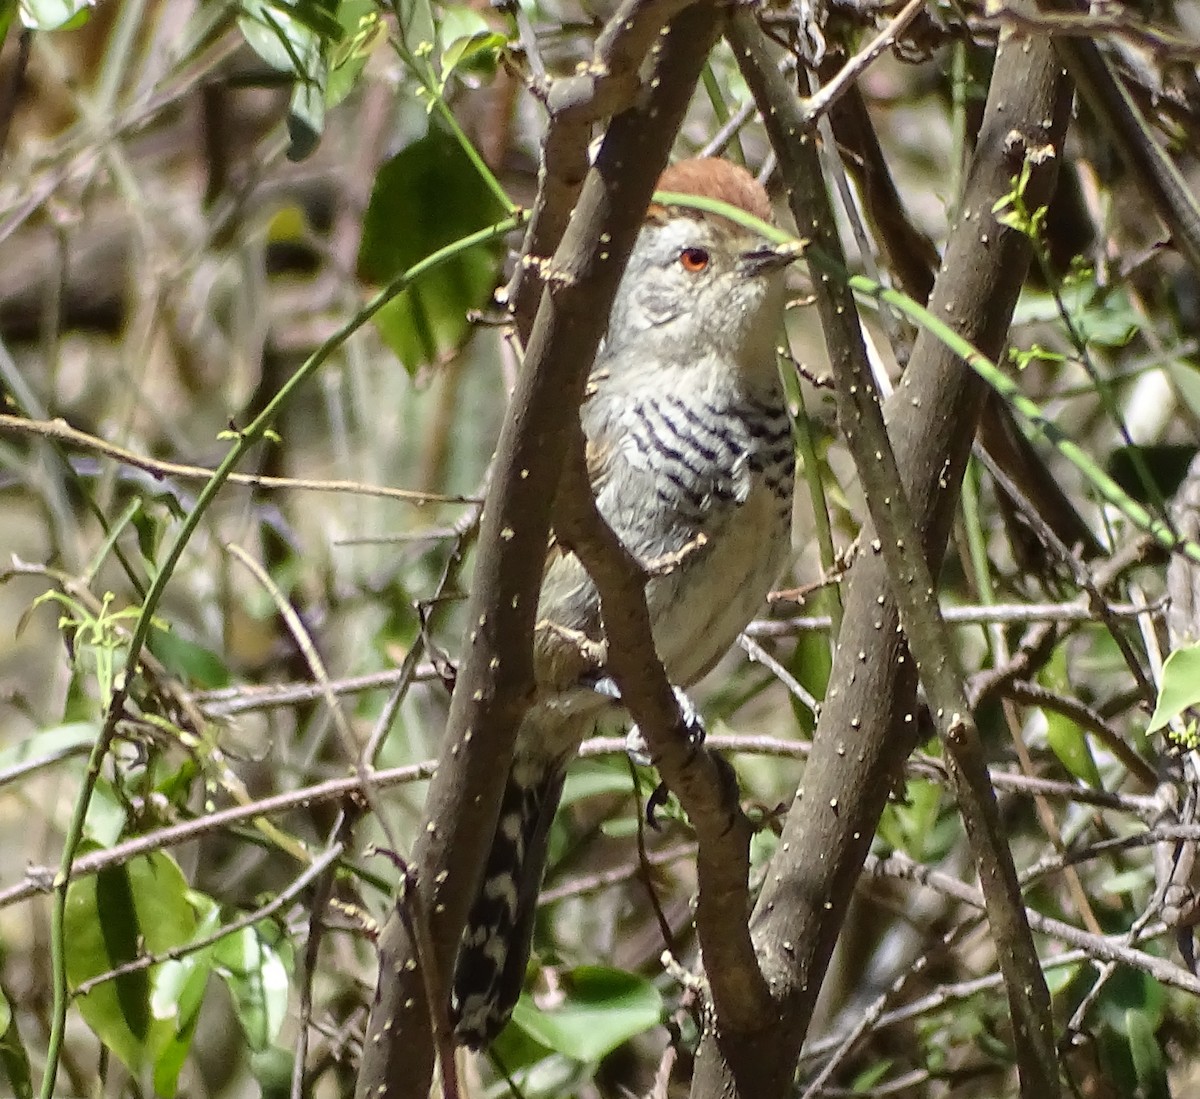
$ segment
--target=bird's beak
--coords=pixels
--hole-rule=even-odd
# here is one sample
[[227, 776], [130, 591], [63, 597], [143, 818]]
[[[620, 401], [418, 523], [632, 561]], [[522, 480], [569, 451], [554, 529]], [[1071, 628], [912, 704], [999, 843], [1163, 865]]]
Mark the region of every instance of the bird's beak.
[[802, 248], [793, 243], [760, 247], [741, 253], [739, 266], [747, 276], [761, 276], [783, 268], [798, 259], [802, 253]]

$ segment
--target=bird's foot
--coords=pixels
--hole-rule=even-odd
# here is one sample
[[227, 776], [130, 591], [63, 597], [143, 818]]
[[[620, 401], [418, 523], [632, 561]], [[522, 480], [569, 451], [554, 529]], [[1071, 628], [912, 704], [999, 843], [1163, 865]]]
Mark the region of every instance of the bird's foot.
[[[672, 687], [682, 720], [681, 725], [689, 747], [694, 752], [702, 746], [706, 737], [706, 729], [698, 709], [686, 693], [680, 687]], [[638, 765], [649, 766], [652, 762], [648, 750], [648, 746], [639, 726], [635, 724], [628, 731], [626, 739], [626, 752]]]

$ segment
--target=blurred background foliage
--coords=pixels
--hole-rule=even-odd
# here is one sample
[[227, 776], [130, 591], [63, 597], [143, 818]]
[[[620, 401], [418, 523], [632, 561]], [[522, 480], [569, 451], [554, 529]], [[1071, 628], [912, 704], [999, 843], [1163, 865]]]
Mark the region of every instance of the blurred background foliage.
[[[171, 542], [231, 440], [381, 284], [534, 199], [543, 111], [526, 86], [531, 42], [550, 75], [574, 71], [608, 13], [602, 0], [378, 6], [369, 0], [114, 0], [1, 3], [0, 106], [7, 128], [0, 171], [0, 623], [0, 1064], [12, 1094], [30, 1095], [43, 1075], [53, 1013], [49, 886], [138, 610]], [[417, 765], [435, 755], [451, 682], [476, 506], [518, 358], [492, 295], [511, 270], [520, 235], [456, 253], [359, 329], [287, 403], [242, 470], [284, 483], [225, 485], [174, 571], [87, 814], [78, 859], [99, 861], [67, 894], [62, 961], [72, 996], [57, 1084], [59, 1095], [273, 1096], [295, 1091], [300, 1056], [311, 1096], [349, 1094], [375, 973], [372, 924], [386, 913], [396, 872], [369, 844], [405, 854], [420, 817], [423, 771], [355, 800], [340, 785], [367, 751], [379, 769]], [[969, 675], [987, 675], [1038, 630], [1030, 604], [1055, 604], [1023, 698], [994, 696], [979, 712], [997, 771], [1061, 784], [1044, 799], [1016, 780], [999, 789], [1018, 867], [1144, 828], [1157, 771], [1171, 777], [1165, 738], [1144, 733], [1154, 700], [1124, 655], [1153, 680], [1162, 631], [1162, 561], [1126, 576], [1112, 600], [1151, 608], [1105, 620], [1076, 600], [1079, 575], [1035, 552], [981, 468], [972, 468], [944, 582]], [[669, 806], [658, 831], [646, 830], [639, 810], [653, 782], [603, 742], [573, 771], [555, 834], [529, 989], [496, 1053], [525, 1096], [612, 1096], [678, 1089], [695, 1035], [695, 993], [659, 960], [665, 948], [692, 963], [690, 831]], [[1198, 289], [1086, 107], [1078, 108], [1058, 199], [1038, 228], [1040, 263], [1020, 304], [1011, 342], [1022, 389], [1133, 493], [1157, 508], [1174, 493], [1196, 446]], [[822, 1094], [1009, 1095], [1014, 1056], [986, 924], [949, 896], [875, 868], [859, 887], [799, 1074]], [[755, 867], [773, 850], [779, 813], [802, 779], [804, 745], [828, 677], [839, 568], [864, 512], [850, 462], [837, 441], [820, 342], [799, 275], [786, 337], [801, 374], [788, 368], [807, 474], [796, 512], [794, 564], [765, 620], [698, 692], [714, 738], [732, 737], [744, 796], [762, 821]], [[980, 11], [935, 5], [858, 83], [907, 216], [928, 241], [944, 240], [977, 122], [997, 27]], [[1058, 1018], [1080, 1032], [1064, 1056], [1077, 1096], [1184, 1096], [1198, 1086], [1196, 1000], [1135, 968], [1109, 972], [1042, 939]], [[1029, 906], [1098, 934], [1130, 932], [1156, 895], [1150, 849], [1129, 849], [1030, 882]], [[876, 851], [970, 878], [966, 842], [930, 746], [883, 816]], [[1149, 50], [1115, 34], [1108, 44], [1159, 132], [1189, 173], [1200, 124], [1194, 51]], [[729, 133], [725, 152], [770, 177], [770, 154], [728, 50], [719, 48], [676, 146], [684, 156]], [[1050, 454], [1053, 475], [1110, 546], [1135, 535], [1093, 498], [1077, 470]], [[868, 316], [883, 370], [896, 377], [912, 332]], [[1159, 4], [1154, 24], [1186, 44], [1200, 33], [1194, 9]], [[482, 1058], [469, 1064], [470, 1094], [507, 1095], [504, 1075]], [[829, 27], [831, 57], [871, 32], [871, 12]], [[292, 792], [293, 800], [230, 822], [212, 814]], [[1176, 946], [1162, 935], [1147, 949], [1177, 963]]]

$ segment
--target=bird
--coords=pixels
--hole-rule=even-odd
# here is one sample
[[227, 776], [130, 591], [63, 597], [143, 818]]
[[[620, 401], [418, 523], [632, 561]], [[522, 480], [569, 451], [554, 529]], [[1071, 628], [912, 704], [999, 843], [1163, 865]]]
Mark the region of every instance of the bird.
[[[796, 253], [722, 216], [679, 205], [651, 204], [616, 290], [604, 338], [589, 378], [580, 412], [590, 484], [600, 513], [634, 558], [650, 567], [645, 592], [656, 650], [678, 694], [712, 669], [763, 605], [789, 558], [794, 467], [791, 421], [775, 358], [785, 307], [785, 269]], [[568, 765], [599, 718], [619, 705], [619, 693], [600, 668], [587, 675], [562, 653], [602, 645], [603, 633], [597, 589], [576, 557], [551, 537], [539, 600], [534, 649], [537, 694], [519, 730], [489, 856], [460, 942], [451, 988], [451, 1016], [459, 1043], [484, 1049], [507, 1024], [524, 983], [550, 832]], [[766, 190], [747, 170], [723, 158], [679, 160], [660, 175], [658, 190], [720, 200], [769, 222], [772, 210]], [[703, 728], [685, 696], [680, 695], [686, 718]]]

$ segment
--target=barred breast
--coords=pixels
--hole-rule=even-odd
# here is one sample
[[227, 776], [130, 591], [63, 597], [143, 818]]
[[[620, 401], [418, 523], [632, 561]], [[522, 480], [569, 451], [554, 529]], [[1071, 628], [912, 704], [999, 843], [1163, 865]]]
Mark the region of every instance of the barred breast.
[[789, 550], [794, 464], [790, 421], [780, 388], [772, 387], [757, 395], [719, 389], [693, 394], [650, 392], [628, 403], [623, 410], [622, 457], [597, 501], [602, 513], [632, 553], [647, 565], [658, 561], [667, 570], [647, 583], [647, 599], [657, 648], [672, 682], [687, 687], [711, 669], [762, 605], [785, 565]]

